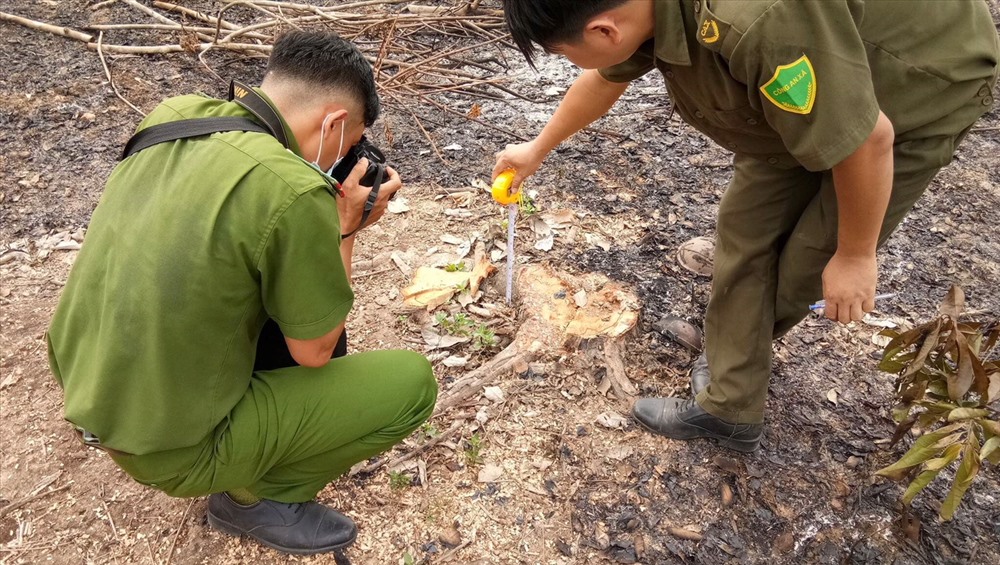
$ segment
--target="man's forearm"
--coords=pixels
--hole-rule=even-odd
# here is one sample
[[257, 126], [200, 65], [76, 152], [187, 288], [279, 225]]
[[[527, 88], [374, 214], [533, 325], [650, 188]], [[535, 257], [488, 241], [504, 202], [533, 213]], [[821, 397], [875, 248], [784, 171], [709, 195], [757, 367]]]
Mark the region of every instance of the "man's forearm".
[[628, 83], [616, 83], [606, 80], [595, 70], [587, 70], [580, 75], [570, 88], [554, 114], [538, 136], [536, 140], [547, 153], [563, 141], [602, 116], [609, 110], [627, 89]]
[[838, 205], [838, 253], [848, 256], [866, 256], [874, 254], [892, 190], [893, 174], [893, 155], [892, 151], [894, 135], [893, 128], [887, 117], [881, 112], [875, 129], [859, 149], [832, 169]]

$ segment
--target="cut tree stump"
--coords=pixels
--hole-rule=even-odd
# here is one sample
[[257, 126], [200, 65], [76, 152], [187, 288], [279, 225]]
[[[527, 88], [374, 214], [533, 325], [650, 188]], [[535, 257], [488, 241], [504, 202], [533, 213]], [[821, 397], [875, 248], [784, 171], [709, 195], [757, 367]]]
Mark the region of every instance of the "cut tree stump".
[[596, 273], [576, 275], [557, 271], [546, 265], [528, 265], [517, 271], [514, 294], [522, 322], [511, 344], [487, 363], [454, 382], [438, 399], [437, 412], [441, 413], [461, 404], [490, 384], [519, 367], [523, 367], [541, 355], [559, 356], [574, 353], [585, 339], [590, 346], [601, 344], [607, 373], [607, 387], [602, 386], [602, 391], [613, 390], [616, 396], [624, 400], [635, 397], [639, 392], [628, 378], [623, 360], [626, 337], [638, 322], [639, 304], [637, 296], [623, 285]]

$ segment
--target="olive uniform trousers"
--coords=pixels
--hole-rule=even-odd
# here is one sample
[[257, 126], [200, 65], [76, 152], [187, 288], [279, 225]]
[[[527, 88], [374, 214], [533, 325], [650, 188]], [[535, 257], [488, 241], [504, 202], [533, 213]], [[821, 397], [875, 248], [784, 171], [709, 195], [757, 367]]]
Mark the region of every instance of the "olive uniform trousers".
[[[109, 452], [118, 465], [139, 482], [178, 497], [202, 496], [211, 493], [244, 489], [262, 498], [288, 503], [306, 502], [356, 463], [383, 452], [404, 439], [433, 413], [438, 388], [429, 363], [422, 355], [408, 351], [373, 351], [344, 356], [347, 341], [342, 339], [334, 358], [322, 368], [294, 366], [255, 371], [247, 392], [211, 436], [195, 446], [139, 456]], [[283, 338], [275, 326], [269, 331], [266, 326], [258, 346], [257, 367], [286, 364], [279, 360], [289, 357], [282, 343], [274, 344], [274, 340]]]
[[[837, 204], [831, 171], [811, 172], [803, 168], [783, 168], [737, 154], [734, 160], [734, 175], [719, 205], [712, 293], [706, 316], [706, 353], [712, 378], [709, 386], [698, 394], [697, 403], [707, 412], [732, 423], [762, 423], [771, 368], [772, 342], [809, 315], [809, 305], [823, 298], [821, 273], [837, 248]], [[899, 142], [894, 147], [894, 177], [891, 197], [878, 242], [882, 246], [941, 168], [950, 162], [956, 149], [976, 119], [988, 108], [989, 89], [983, 88], [951, 125], [952, 133]]]

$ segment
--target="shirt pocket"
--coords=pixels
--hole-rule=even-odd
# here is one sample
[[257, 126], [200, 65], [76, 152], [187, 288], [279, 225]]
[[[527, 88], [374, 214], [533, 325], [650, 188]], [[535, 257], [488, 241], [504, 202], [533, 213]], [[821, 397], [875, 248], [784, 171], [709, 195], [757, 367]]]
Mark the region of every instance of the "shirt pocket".
[[767, 122], [763, 113], [748, 105], [736, 108], [725, 110], [717, 110], [711, 113], [710, 119], [716, 123], [718, 127], [738, 133], [760, 137], [780, 139], [778, 135]]

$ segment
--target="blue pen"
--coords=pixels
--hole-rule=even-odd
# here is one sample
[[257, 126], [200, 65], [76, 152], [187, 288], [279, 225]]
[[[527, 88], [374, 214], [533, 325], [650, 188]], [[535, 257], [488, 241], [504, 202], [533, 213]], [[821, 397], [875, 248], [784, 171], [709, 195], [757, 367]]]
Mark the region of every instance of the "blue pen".
[[[813, 311], [825, 308], [825, 300], [821, 300], [809, 306], [809, 310]], [[892, 297], [896, 296], [896, 293], [887, 293], [883, 294], [879, 294], [874, 297], [874, 300], [878, 300]]]

